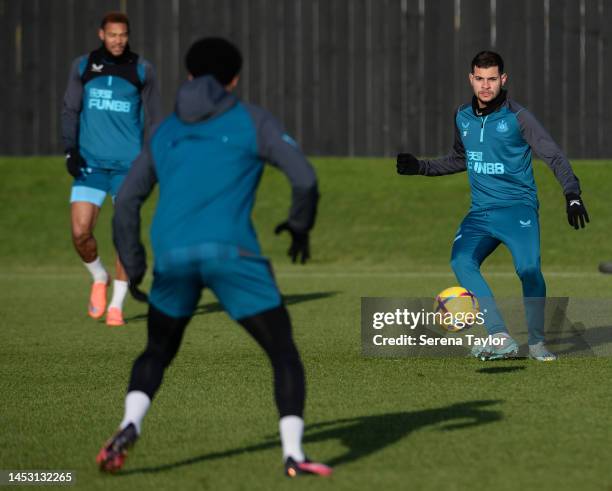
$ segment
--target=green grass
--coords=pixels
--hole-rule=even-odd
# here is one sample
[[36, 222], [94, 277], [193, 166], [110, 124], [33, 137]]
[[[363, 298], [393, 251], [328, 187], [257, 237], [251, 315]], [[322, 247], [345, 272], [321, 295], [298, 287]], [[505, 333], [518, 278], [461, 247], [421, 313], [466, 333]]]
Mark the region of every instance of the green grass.
[[[272, 235], [273, 225], [284, 219], [290, 193], [280, 172], [267, 170], [259, 194], [255, 217], [264, 251], [273, 259], [281, 289], [286, 294], [308, 377], [306, 449], [313, 456], [337, 465], [332, 479], [287, 481], [283, 478], [268, 363], [250, 339], [217, 308], [216, 300], [207, 292], [202, 299], [203, 310], [190, 324], [181, 350], [143, 426], [143, 435], [120, 476], [100, 476], [92, 461], [98, 449], [122, 417], [124, 393], [132, 360], [143, 348], [145, 337], [144, 307], [128, 299], [125, 312], [132, 321], [124, 328], [111, 330], [85, 316], [89, 280], [71, 246], [67, 198], [71, 184], [59, 158], [0, 159], [0, 229], [0, 313], [2, 321], [0, 352], [0, 469], [71, 469], [77, 472], [77, 487], [84, 489], [362, 489], [478, 489], [482, 488], [609, 489], [612, 429], [610, 358], [567, 358], [546, 366], [523, 360], [484, 364], [468, 359], [367, 359], [360, 356], [360, 296], [429, 296], [455, 282], [447, 264], [453, 235], [470, 201], [465, 175], [436, 179], [395, 177], [393, 162], [376, 159], [314, 159], [321, 181], [322, 197], [317, 227], [312, 238], [313, 262], [306, 266], [292, 266], [284, 255], [289, 239]], [[601, 162], [576, 162], [592, 224], [578, 233], [567, 226], [562, 194], [550, 171], [538, 163], [536, 175], [540, 189], [543, 263], [550, 296], [608, 297], [611, 279], [596, 272], [597, 261], [611, 258], [609, 231], [612, 225], [607, 184], [612, 178], [612, 166]], [[521, 291], [508, 252], [500, 247], [483, 268], [498, 296], [517, 296]], [[112, 209], [105, 206], [97, 230], [103, 261], [111, 265], [109, 222]], [[147, 224], [153, 210], [152, 202], [145, 209]]]

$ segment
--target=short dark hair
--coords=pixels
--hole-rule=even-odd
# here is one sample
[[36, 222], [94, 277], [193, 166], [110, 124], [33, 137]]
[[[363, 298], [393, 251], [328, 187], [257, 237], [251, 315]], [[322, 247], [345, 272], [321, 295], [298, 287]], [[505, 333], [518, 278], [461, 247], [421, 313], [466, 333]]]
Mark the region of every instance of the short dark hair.
[[221, 85], [226, 86], [237, 76], [241, 69], [242, 65], [242, 56], [238, 48], [230, 42], [222, 38], [212, 37], [207, 37], [199, 40], [192, 44], [187, 53], [185, 59], [186, 68], [193, 77], [199, 77], [205, 75], [212, 75]]
[[482, 68], [488, 68], [497, 66], [500, 74], [504, 73], [504, 63], [502, 57], [498, 53], [491, 51], [481, 51], [474, 57], [471, 63], [471, 72], [473, 73], [475, 67]]
[[129, 20], [128, 16], [125, 13], [117, 11], [112, 11], [107, 13], [106, 13], [102, 20], [100, 24], [100, 29], [104, 29], [107, 23], [122, 23], [126, 25], [128, 32], [130, 27]]

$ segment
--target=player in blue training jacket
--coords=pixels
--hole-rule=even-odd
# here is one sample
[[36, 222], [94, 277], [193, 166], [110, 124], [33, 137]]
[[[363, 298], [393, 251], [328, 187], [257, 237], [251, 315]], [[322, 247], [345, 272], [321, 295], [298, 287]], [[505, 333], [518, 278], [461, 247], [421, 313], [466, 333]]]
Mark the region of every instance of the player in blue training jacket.
[[[144, 133], [160, 120], [160, 101], [155, 74], [151, 64], [131, 51], [128, 43], [129, 21], [125, 14], [111, 11], [103, 18], [99, 31], [101, 47], [87, 55], [79, 56], [72, 64], [62, 111], [62, 134], [68, 172], [74, 177], [70, 199], [72, 234], [74, 246], [93, 278], [88, 311], [91, 318], [98, 319], [104, 315], [107, 303], [106, 289], [109, 282], [109, 275], [100, 260], [93, 232], [99, 212], [107, 193], [114, 199], [132, 163], [141, 151]], [[126, 274], [118, 258], [116, 264], [116, 278], [113, 284], [113, 296], [106, 315], [106, 323], [111, 326], [124, 325], [122, 309], [128, 286]]]
[[161, 383], [164, 372], [178, 351], [184, 331], [199, 301], [202, 289], [210, 288], [231, 318], [243, 326], [268, 355], [274, 372], [274, 392], [280, 419], [280, 433], [286, 474], [291, 477], [302, 474], [330, 475], [331, 468], [307, 459], [301, 449], [305, 384], [303, 367], [292, 337], [290, 320], [267, 259], [262, 256], [251, 218], [257, 187], [266, 161], [279, 168], [289, 179], [292, 189], [292, 203], [288, 220], [277, 227], [276, 232], [287, 231], [293, 236], [289, 255], [304, 262], [309, 258], [309, 232], [314, 223], [318, 199], [317, 180], [314, 170], [295, 143], [267, 111], [240, 101], [233, 93], [242, 63], [241, 54], [234, 45], [220, 38], [206, 38], [193, 44], [185, 57], [190, 79], [179, 88], [174, 113], [163, 121], [134, 164], [117, 198], [113, 223], [114, 242], [132, 284], [139, 285], [146, 271], [145, 251], [140, 241], [140, 207], [158, 182], [159, 198], [150, 233], [155, 260], [148, 318], [148, 342], [145, 350], [134, 362], [125, 403], [125, 413], [118, 432], [101, 449], [96, 460], [102, 470], [113, 471], [122, 466], [128, 449], [137, 439], [146, 412]]
[[511, 251], [517, 274], [522, 283], [529, 335], [529, 356], [540, 361], [556, 360], [556, 356], [547, 349], [544, 343], [544, 307], [546, 288], [540, 265], [540, 238], [537, 191], [532, 169], [532, 150], [541, 157], [552, 170], [562, 187], [566, 198], [568, 221], [576, 229], [584, 227], [589, 218], [581, 197], [580, 185], [568, 160], [551, 137], [530, 112], [509, 98], [503, 87], [508, 79], [501, 56], [495, 52], [484, 51], [477, 54], [472, 61], [469, 78], [474, 94], [471, 104], [461, 105], [454, 114], [455, 142], [450, 154], [442, 158], [431, 160], [419, 160], [408, 152], [397, 156], [397, 173], [404, 175], [438, 176], [467, 171], [471, 189], [471, 208], [461, 224], [454, 239], [451, 257], [451, 265], [460, 284], [475, 294], [479, 299], [482, 311], [486, 310], [485, 323], [489, 334], [500, 338], [498, 347], [474, 348], [471, 354], [482, 359], [492, 359], [512, 357], [518, 353], [518, 345], [510, 336], [493, 300], [493, 294], [480, 272], [481, 263], [502, 243]]

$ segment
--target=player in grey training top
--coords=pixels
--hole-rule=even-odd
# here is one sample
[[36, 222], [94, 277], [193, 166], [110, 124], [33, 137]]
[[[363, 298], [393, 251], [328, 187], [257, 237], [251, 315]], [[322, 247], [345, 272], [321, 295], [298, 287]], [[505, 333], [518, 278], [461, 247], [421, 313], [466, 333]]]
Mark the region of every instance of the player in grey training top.
[[562, 188], [566, 198], [568, 221], [574, 228], [584, 227], [589, 218], [581, 198], [580, 184], [564, 154], [531, 113], [510, 99], [502, 88], [507, 79], [502, 58], [496, 53], [486, 51], [477, 54], [473, 60], [469, 77], [474, 93], [472, 102], [459, 107], [454, 117], [455, 140], [451, 153], [445, 157], [431, 160], [419, 160], [411, 154], [399, 154], [397, 162], [397, 173], [437, 176], [467, 171], [471, 189], [471, 208], [456, 233], [452, 248], [451, 265], [460, 284], [477, 296], [485, 318], [488, 334], [504, 338], [503, 347], [492, 351], [477, 349], [472, 353], [481, 358], [498, 358], [515, 356], [519, 347], [509, 335], [506, 327], [495, 306], [492, 292], [480, 272], [480, 265], [502, 242], [512, 253], [516, 271], [522, 282], [529, 333], [529, 347], [531, 357], [543, 361], [557, 358], [544, 347], [544, 303], [546, 288], [540, 265], [540, 235], [537, 192], [532, 167], [532, 150], [536, 152], [553, 171]]
[[[154, 70], [149, 63], [131, 51], [128, 44], [129, 20], [123, 13], [111, 12], [104, 17], [98, 33], [103, 46], [88, 55], [80, 56], [73, 62], [64, 99], [62, 114], [62, 134], [68, 172], [74, 177], [70, 201], [73, 244], [93, 278], [88, 314], [96, 320], [104, 315], [106, 308], [106, 292], [110, 277], [100, 261], [93, 231], [99, 212], [108, 192], [114, 199], [133, 161], [141, 151], [144, 132], [160, 119], [160, 101]], [[113, 297], [108, 307], [106, 323], [112, 326], [124, 325], [122, 309], [128, 286], [126, 274], [118, 258], [116, 264], [116, 278], [113, 285]]]

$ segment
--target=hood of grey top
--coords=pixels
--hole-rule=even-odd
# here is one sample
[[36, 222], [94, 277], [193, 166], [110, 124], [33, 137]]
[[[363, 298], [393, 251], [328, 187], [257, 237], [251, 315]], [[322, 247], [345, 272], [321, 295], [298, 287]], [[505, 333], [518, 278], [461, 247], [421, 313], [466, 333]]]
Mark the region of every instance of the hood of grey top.
[[226, 91], [222, 85], [213, 77], [209, 75], [205, 75], [183, 83], [178, 90], [175, 108], [176, 115], [183, 121], [189, 123], [194, 123], [209, 119], [226, 111], [235, 105], [238, 100], [236, 96]]

